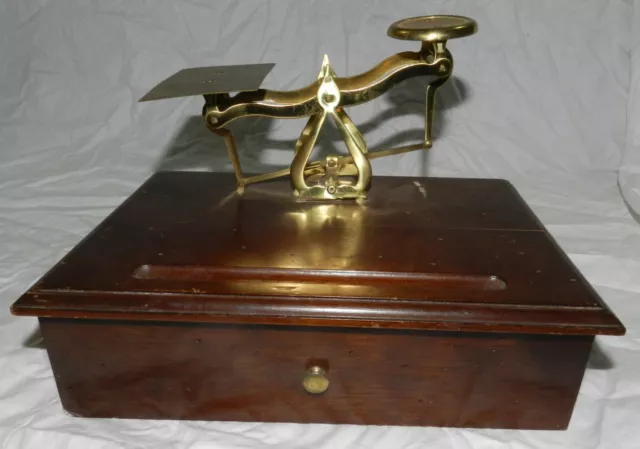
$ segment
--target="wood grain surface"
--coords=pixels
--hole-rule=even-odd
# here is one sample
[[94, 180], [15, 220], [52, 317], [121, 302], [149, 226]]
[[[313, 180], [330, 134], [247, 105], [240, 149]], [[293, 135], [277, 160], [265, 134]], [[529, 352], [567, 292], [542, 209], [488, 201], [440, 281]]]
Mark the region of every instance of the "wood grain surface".
[[[564, 429], [568, 424], [587, 361], [593, 336], [518, 336], [501, 334], [386, 330], [368, 330], [282, 326], [205, 324], [42, 319], [41, 325], [63, 405], [67, 411], [78, 416], [91, 417], [216, 420], [277, 422], [538, 429]], [[330, 384], [325, 394], [308, 394], [301, 385], [309, 363], [324, 364]]]
[[398, 328], [559, 334], [623, 334], [623, 327], [550, 236], [508, 182], [499, 180], [377, 177], [365, 202], [295, 202], [287, 181], [251, 186], [242, 196], [235, 193], [232, 175], [210, 173], [158, 172], [13, 305], [13, 314], [51, 317], [277, 324], [296, 325]]

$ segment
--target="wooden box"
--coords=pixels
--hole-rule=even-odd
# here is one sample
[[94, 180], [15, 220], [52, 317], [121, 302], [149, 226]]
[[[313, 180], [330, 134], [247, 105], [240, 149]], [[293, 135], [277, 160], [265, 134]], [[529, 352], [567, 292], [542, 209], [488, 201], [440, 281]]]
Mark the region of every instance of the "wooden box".
[[234, 193], [234, 177], [216, 173], [162, 172], [154, 175], [12, 306], [13, 314], [38, 317], [63, 407], [75, 416], [98, 417], [476, 427], [532, 429], [563, 429], [568, 425], [595, 335], [621, 335], [626, 330], [572, 264], [507, 181], [493, 180], [376, 177], [365, 202], [294, 202], [288, 180], [253, 186], [240, 195]]

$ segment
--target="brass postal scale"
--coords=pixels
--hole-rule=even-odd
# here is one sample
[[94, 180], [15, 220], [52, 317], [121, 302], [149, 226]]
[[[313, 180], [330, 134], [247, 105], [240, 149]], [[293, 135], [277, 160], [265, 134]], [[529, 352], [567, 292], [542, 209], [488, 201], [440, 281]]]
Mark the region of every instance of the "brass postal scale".
[[[90, 417], [536, 429], [563, 429], [568, 426], [595, 335], [623, 335], [625, 328], [586, 281], [507, 180], [486, 179], [373, 177], [371, 159], [431, 147], [435, 93], [451, 76], [454, 62], [446, 41], [475, 34], [477, 26], [473, 19], [456, 16], [428, 16], [400, 20], [388, 28], [389, 37], [421, 42], [417, 51], [394, 54], [362, 75], [338, 77], [325, 56], [317, 79], [295, 91], [276, 91], [259, 87], [273, 64], [184, 69], [157, 85], [142, 100], [204, 95], [203, 124], [225, 141], [235, 173], [157, 172], [35, 284], [12, 307], [13, 314], [38, 317], [63, 408], [73, 416]], [[371, 152], [346, 109], [374, 100], [402, 81], [415, 77], [426, 78], [424, 141], [417, 145]], [[292, 152], [291, 167], [274, 173], [251, 175], [243, 173], [229, 122], [258, 115], [277, 118], [309, 118]], [[319, 133], [328, 119], [336, 124], [348, 151], [317, 161], [309, 160]]]

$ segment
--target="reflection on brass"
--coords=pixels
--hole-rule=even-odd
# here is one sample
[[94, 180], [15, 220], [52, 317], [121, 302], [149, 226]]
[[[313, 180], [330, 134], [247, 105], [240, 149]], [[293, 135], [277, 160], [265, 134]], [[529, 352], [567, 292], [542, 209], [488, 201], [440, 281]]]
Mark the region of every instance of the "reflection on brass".
[[308, 393], [315, 394], [320, 394], [324, 392], [328, 389], [329, 385], [329, 381], [325, 374], [324, 369], [318, 366], [312, 366], [307, 372], [303, 380], [303, 387]]
[[[141, 101], [192, 95], [204, 95], [205, 103], [202, 113], [206, 126], [224, 139], [235, 172], [238, 188], [242, 191], [246, 185], [290, 175], [294, 194], [300, 200], [356, 199], [364, 197], [371, 183], [371, 160], [377, 158], [431, 147], [434, 109], [436, 91], [450, 78], [453, 68], [453, 58], [446, 46], [447, 40], [472, 35], [478, 30], [475, 20], [459, 16], [426, 16], [400, 20], [389, 27], [387, 35], [397, 39], [422, 41], [418, 52], [401, 52], [385, 59], [368, 71], [351, 77], [336, 76], [325, 55], [317, 80], [305, 87], [289, 91], [279, 91], [260, 88], [261, 83], [274, 65], [270, 64], [197, 68], [179, 72], [156, 86]], [[371, 101], [401, 82], [417, 76], [429, 76], [433, 79], [426, 85], [424, 141], [418, 144], [369, 152], [362, 136], [345, 111], [346, 107], [354, 106]], [[270, 173], [247, 177], [243, 173], [233, 135], [226, 127], [232, 121], [249, 116], [264, 116], [274, 118], [309, 118], [294, 148], [294, 157], [290, 168]], [[337, 126], [348, 150], [348, 155], [328, 157], [325, 161], [309, 162], [309, 158], [328, 115]]]
[[[290, 272], [302, 266], [324, 268], [335, 270], [349, 270], [352, 266], [353, 261], [366, 247], [366, 230], [367, 204], [363, 202], [346, 202], [326, 201], [324, 202], [302, 203], [293, 210], [289, 210], [280, 215], [280, 228], [295, 230], [299, 244], [275, 251], [260, 253], [245, 251], [236, 254], [226, 262], [231, 266], [258, 267], [274, 266], [281, 267]], [[262, 203], [268, 208], [281, 202], [281, 198], [291, 196], [288, 192], [277, 189], [268, 184], [260, 184], [245, 192], [243, 199]], [[239, 200], [236, 204], [236, 218], [237, 228], [241, 228], [248, 219], [243, 213]], [[317, 238], [326, 229], [331, 229], [331, 245], [326, 240]]]
[[[307, 207], [303, 206], [297, 211], [288, 212], [283, 216], [286, 221], [295, 223], [295, 228], [305, 243], [304, 250], [299, 252], [298, 256], [304, 259], [299, 261], [295, 260], [292, 268], [298, 264], [317, 267], [324, 266], [329, 262], [332, 269], [339, 270], [348, 269], [354, 257], [362, 251], [365, 244], [365, 230], [364, 221], [366, 214], [366, 205], [355, 203], [330, 203], [315, 204]], [[333, 229], [332, 237], [334, 241], [330, 252], [327, 247], [325, 242], [314, 241], [311, 237], [320, 233], [327, 228]], [[272, 261], [281, 266], [289, 266], [291, 259], [287, 252], [283, 252], [280, 260]], [[284, 224], [290, 226], [288, 222]]]

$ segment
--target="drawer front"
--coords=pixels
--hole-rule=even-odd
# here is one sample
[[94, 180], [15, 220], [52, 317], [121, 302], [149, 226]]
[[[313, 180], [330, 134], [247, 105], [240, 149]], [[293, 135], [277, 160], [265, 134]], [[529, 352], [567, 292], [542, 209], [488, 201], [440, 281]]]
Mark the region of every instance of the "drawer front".
[[592, 336], [550, 336], [401, 331], [245, 325], [192, 324], [40, 319], [41, 327], [64, 409], [77, 416], [96, 417], [238, 421], [509, 428], [530, 429], [563, 429], [568, 425], [593, 340]]

